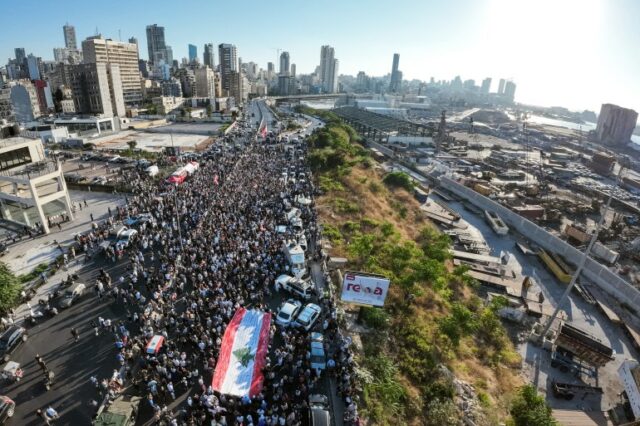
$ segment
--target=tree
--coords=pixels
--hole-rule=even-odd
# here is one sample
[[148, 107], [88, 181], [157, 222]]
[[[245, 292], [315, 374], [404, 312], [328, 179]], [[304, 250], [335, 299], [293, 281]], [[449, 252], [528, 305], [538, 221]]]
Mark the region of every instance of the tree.
[[14, 305], [17, 300], [20, 293], [20, 285], [19, 280], [8, 267], [4, 262], [0, 262], [0, 312], [5, 313]]
[[129, 149], [133, 151], [136, 147], [137, 145], [137, 141], [135, 140], [131, 140], [127, 142], [127, 144], [129, 147]]
[[512, 402], [510, 412], [515, 426], [551, 426], [558, 425], [557, 421], [553, 418], [551, 409], [547, 404], [544, 398], [538, 394], [536, 388], [532, 385], [527, 385], [520, 388], [517, 395]]
[[213, 109], [211, 104], [208, 104], [206, 108], [206, 112], [208, 117], [211, 117], [213, 110]]

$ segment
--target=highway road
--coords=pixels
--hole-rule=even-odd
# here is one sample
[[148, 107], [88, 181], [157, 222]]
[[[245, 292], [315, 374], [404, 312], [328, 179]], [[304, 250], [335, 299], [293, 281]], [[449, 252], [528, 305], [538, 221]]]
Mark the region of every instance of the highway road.
[[[60, 312], [56, 317], [43, 319], [36, 325], [28, 328], [29, 339], [15, 350], [11, 358], [21, 364], [24, 370], [24, 377], [20, 382], [3, 385], [0, 393], [8, 395], [16, 401], [15, 416], [6, 424], [15, 425], [40, 425], [43, 421], [36, 416], [36, 411], [52, 406], [61, 416], [57, 424], [81, 425], [90, 424], [96, 407], [91, 406], [91, 400], [102, 401], [97, 389], [89, 380], [93, 375], [99, 380], [110, 377], [120, 365], [116, 358], [115, 344], [112, 333], [105, 332], [95, 336], [92, 321], [98, 322], [98, 317], [109, 318], [114, 322], [123, 321], [134, 334], [137, 330], [127, 319], [127, 307], [107, 296], [99, 299], [93, 288], [100, 268], [109, 272], [114, 282], [121, 276], [127, 274], [125, 261], [112, 263], [99, 254], [78, 272], [80, 276], [78, 281], [88, 285], [85, 294], [74, 306]], [[256, 126], [264, 116], [271, 130], [275, 117], [262, 100], [250, 103], [248, 115]], [[45, 390], [43, 373], [35, 360], [36, 353], [43, 357], [49, 370], [55, 372], [55, 382], [49, 391]], [[325, 287], [324, 278], [319, 263], [310, 262], [311, 274], [321, 292]], [[274, 312], [288, 295], [279, 293], [265, 301]], [[320, 385], [320, 391], [328, 395], [334, 390], [326, 376]], [[152, 415], [145, 405], [142, 409], [137, 424], [144, 424]], [[336, 423], [340, 423], [343, 408], [339, 402], [340, 398], [333, 395], [332, 401], [338, 401], [339, 406], [334, 408], [339, 419]], [[80, 340], [75, 343], [70, 332], [73, 326], [80, 332]], [[310, 132], [322, 123], [317, 120], [306, 128], [304, 132]], [[177, 395], [179, 400], [186, 398], [186, 392], [182, 395]], [[310, 242], [312, 248], [315, 242], [313, 237]], [[82, 262], [84, 257], [79, 257], [77, 261]]]
[[[43, 421], [34, 416], [37, 409], [45, 409], [50, 405], [61, 414], [58, 424], [89, 425], [95, 409], [89, 406], [90, 401], [98, 397], [95, 387], [88, 381], [92, 375], [100, 379], [109, 377], [119, 365], [115, 357], [114, 341], [110, 333], [96, 336], [89, 321], [97, 321], [98, 317], [109, 318], [113, 321], [123, 319], [126, 315], [125, 307], [114, 303], [105, 296], [101, 302], [90, 287], [80, 301], [52, 318], [46, 319], [28, 329], [29, 339], [16, 349], [10, 358], [20, 363], [24, 370], [24, 377], [20, 382], [9, 385], [3, 385], [1, 393], [8, 395], [16, 402], [16, 411], [14, 417], [6, 424], [17, 425], [40, 425]], [[98, 270], [103, 266], [114, 278], [124, 273], [124, 263], [112, 264], [99, 255], [96, 262], [89, 263], [81, 269], [79, 282], [94, 285]], [[55, 373], [55, 382], [50, 391], [45, 390], [43, 373], [35, 360], [35, 354], [40, 354], [44, 359], [48, 368]], [[80, 333], [80, 342], [74, 343], [70, 330], [74, 326]], [[79, 257], [81, 263], [83, 258]]]

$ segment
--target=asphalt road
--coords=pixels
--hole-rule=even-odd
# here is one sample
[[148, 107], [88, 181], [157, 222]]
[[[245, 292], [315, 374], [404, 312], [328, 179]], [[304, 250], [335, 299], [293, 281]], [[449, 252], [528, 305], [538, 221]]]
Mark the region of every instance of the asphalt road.
[[[98, 400], [97, 392], [88, 379], [93, 375], [100, 379], [109, 377], [119, 365], [115, 358], [115, 348], [111, 332], [96, 336], [89, 323], [100, 316], [114, 320], [127, 316], [124, 307], [113, 304], [110, 298], [104, 297], [100, 303], [93, 289], [98, 270], [103, 267], [114, 277], [118, 277], [125, 270], [122, 262], [116, 264], [106, 263], [104, 257], [98, 256], [96, 261], [89, 263], [80, 270], [78, 282], [86, 283], [88, 288], [85, 293], [76, 303], [66, 310], [62, 310], [56, 317], [41, 319], [36, 326], [27, 326], [29, 338], [12, 353], [11, 359], [20, 363], [24, 371], [24, 378], [19, 382], [8, 385], [3, 385], [1, 393], [9, 395], [16, 403], [15, 416], [6, 424], [17, 425], [39, 425], [43, 423], [35, 414], [37, 409], [44, 409], [51, 405], [62, 416], [56, 423], [77, 425], [89, 424], [94, 410], [88, 403], [93, 399]], [[48, 392], [45, 388], [43, 372], [35, 361], [35, 354], [39, 354], [44, 358], [48, 369], [55, 373], [55, 383]], [[74, 326], [81, 334], [79, 342], [74, 343], [70, 330]], [[81, 263], [83, 258], [79, 257]]]
[[[15, 425], [39, 425], [43, 423], [36, 415], [36, 410], [52, 406], [61, 416], [56, 424], [90, 425], [95, 408], [89, 405], [91, 400], [102, 401], [97, 391], [90, 381], [92, 375], [100, 380], [111, 376], [114, 370], [120, 367], [115, 357], [116, 353], [112, 332], [105, 332], [97, 337], [89, 321], [97, 321], [98, 317], [109, 318], [114, 322], [126, 318], [126, 307], [112, 302], [111, 298], [106, 296], [100, 301], [93, 289], [99, 269], [104, 267], [110, 274], [114, 283], [125, 273], [126, 262], [111, 263], [99, 254], [78, 272], [81, 278], [77, 281], [87, 284], [87, 289], [83, 297], [69, 309], [63, 310], [55, 317], [42, 319], [36, 326], [27, 326], [29, 338], [12, 353], [11, 359], [20, 363], [24, 371], [24, 377], [20, 382], [2, 385], [1, 394], [9, 395], [16, 403], [15, 416], [6, 424]], [[55, 373], [55, 382], [49, 391], [45, 390], [43, 373], [35, 360], [35, 354], [41, 354], [50, 370]], [[255, 113], [251, 120], [259, 123], [263, 115], [270, 127], [274, 116], [262, 102], [251, 103], [249, 110]], [[281, 291], [266, 302], [275, 313], [279, 306], [289, 295]], [[325, 287], [319, 265], [313, 265], [312, 272], [320, 291]], [[329, 395], [331, 387], [326, 377], [320, 382], [320, 392]], [[74, 342], [70, 331], [73, 326], [81, 332], [79, 343]], [[142, 409], [137, 423], [142, 423], [149, 418]]]

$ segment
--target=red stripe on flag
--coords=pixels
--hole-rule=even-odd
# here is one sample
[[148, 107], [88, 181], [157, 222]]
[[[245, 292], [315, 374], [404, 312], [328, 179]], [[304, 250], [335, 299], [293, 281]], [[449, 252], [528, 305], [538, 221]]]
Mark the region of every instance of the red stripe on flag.
[[271, 313], [264, 313], [259, 337], [258, 346], [254, 359], [254, 371], [253, 371], [251, 384], [248, 396], [253, 397], [262, 391], [264, 380], [263, 372], [262, 371], [265, 365], [266, 357], [268, 352], [268, 348], [270, 333], [271, 317]]
[[229, 366], [232, 349], [238, 327], [243, 318], [246, 311], [244, 308], [239, 308], [234, 315], [231, 321], [228, 325], [226, 329], [222, 340], [220, 353], [212, 381], [212, 388], [217, 391], [221, 391], [227, 371]]

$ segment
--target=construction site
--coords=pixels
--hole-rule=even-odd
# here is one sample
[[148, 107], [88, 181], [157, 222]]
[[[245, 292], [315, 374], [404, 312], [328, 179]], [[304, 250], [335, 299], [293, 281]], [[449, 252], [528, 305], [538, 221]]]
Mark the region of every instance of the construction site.
[[640, 176], [640, 166], [630, 155], [609, 150], [589, 140], [586, 133], [550, 126], [529, 124], [526, 119], [514, 120], [504, 112], [474, 110], [472, 114], [457, 114], [457, 120], [449, 123], [446, 111], [442, 111], [439, 122], [416, 124], [351, 107], [332, 110], [363, 134], [373, 156], [389, 171], [404, 171], [412, 177], [416, 186], [415, 197], [421, 202], [424, 213], [452, 238], [453, 265], [466, 267], [469, 275], [477, 281], [487, 301], [498, 296], [506, 297], [507, 306], [501, 310], [501, 317], [508, 323], [522, 358], [522, 375], [542, 391], [559, 418], [587, 425], [627, 424], [640, 414], [637, 358], [640, 353]]

